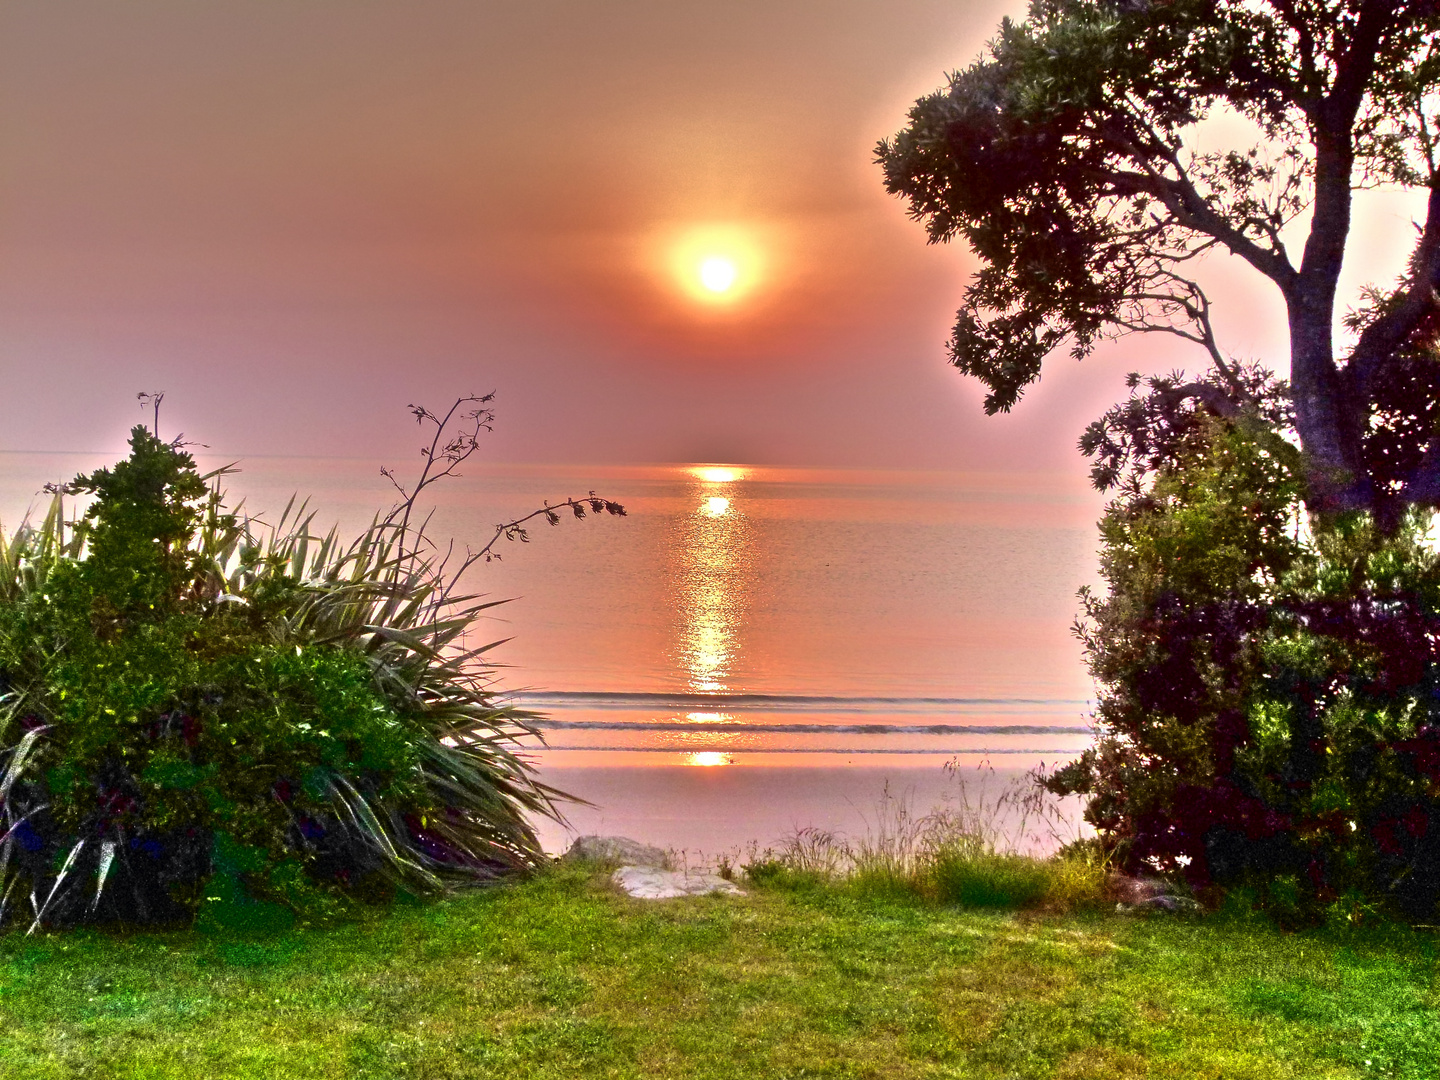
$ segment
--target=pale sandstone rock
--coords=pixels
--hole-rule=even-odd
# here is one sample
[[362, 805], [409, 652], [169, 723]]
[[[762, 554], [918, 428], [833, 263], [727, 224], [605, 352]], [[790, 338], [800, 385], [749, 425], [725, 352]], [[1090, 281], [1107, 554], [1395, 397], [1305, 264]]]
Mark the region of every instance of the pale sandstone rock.
[[733, 883], [714, 874], [697, 872], [688, 874], [682, 871], [674, 871], [642, 866], [623, 866], [614, 873], [612, 880], [630, 896], [645, 899], [666, 899], [715, 893], [743, 896], [744, 892]]
[[1117, 912], [1123, 914], [1151, 912], [1184, 913], [1196, 914], [1201, 910], [1198, 903], [1191, 898], [1169, 895], [1157, 895], [1132, 905], [1117, 904]]
[[665, 850], [624, 837], [590, 835], [577, 838], [563, 858], [566, 862], [585, 861], [667, 869], [670, 863], [668, 854]]
[[1107, 877], [1107, 886], [1112, 896], [1119, 902], [1131, 905], [1141, 903], [1158, 896], [1174, 894], [1172, 886], [1162, 879], [1151, 877], [1133, 877], [1113, 870]]
[[1115, 907], [1118, 914], [1127, 914], [1160, 912], [1175, 913], [1194, 913], [1199, 911], [1199, 906], [1193, 899], [1175, 894], [1171, 884], [1157, 878], [1132, 877], [1112, 871], [1107, 880], [1109, 890], [1119, 901]]

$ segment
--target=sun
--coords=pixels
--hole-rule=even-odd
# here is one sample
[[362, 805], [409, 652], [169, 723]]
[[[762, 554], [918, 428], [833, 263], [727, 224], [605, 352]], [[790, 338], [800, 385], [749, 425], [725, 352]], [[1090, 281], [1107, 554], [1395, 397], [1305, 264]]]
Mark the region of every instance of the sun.
[[709, 225], [692, 227], [669, 235], [665, 259], [671, 273], [683, 292], [706, 307], [743, 309], [749, 306], [740, 302], [750, 298], [766, 278], [766, 261], [756, 230], [739, 225]]
[[723, 256], [708, 256], [701, 261], [698, 270], [700, 281], [705, 288], [715, 293], [725, 293], [735, 285], [737, 277], [737, 268], [732, 260]]

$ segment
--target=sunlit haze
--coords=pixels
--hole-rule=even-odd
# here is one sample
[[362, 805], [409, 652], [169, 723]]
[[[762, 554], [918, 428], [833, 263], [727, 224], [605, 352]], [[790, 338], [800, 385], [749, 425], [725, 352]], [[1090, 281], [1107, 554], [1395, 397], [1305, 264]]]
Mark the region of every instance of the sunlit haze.
[[[971, 260], [962, 249], [930, 247], [871, 163], [875, 141], [902, 126], [909, 104], [971, 58], [1015, 4], [912, 0], [680, 5], [652, 0], [478, 4], [463, 0], [283, 5], [16, 1], [0, 7], [0, 369], [7, 375], [0, 449], [116, 451], [140, 416], [136, 392], [165, 390], [162, 425], [234, 459], [298, 453], [406, 460], [415, 450], [407, 403], [441, 405], [460, 393], [497, 391], [498, 421], [483, 450], [496, 462], [726, 462], [871, 468], [1069, 470], [1081, 467], [1072, 445], [1083, 424], [1121, 392], [1126, 359], [1058, 368], [1013, 417], [985, 419], [978, 390], [945, 365], [944, 344]], [[1182, 361], [1170, 343], [1156, 367]]]
[[[781, 465], [1020, 471], [1084, 469], [1073, 444], [1087, 421], [1124, 393], [1123, 372], [1203, 365], [1203, 351], [1172, 339], [1128, 339], [1077, 365], [1059, 357], [1009, 417], [983, 417], [980, 388], [946, 365], [944, 347], [972, 260], [961, 247], [933, 245], [882, 188], [873, 146], [903, 125], [908, 107], [976, 55], [1004, 15], [1023, 16], [1024, 3], [939, 0], [741, 0], [723, 5], [555, 0], [524, 4], [436, 0], [285, 4], [14, 0], [0, 6], [0, 360], [6, 379], [0, 449], [116, 451], [139, 416], [137, 391], [165, 390], [162, 425], [228, 455], [414, 455], [407, 403], [443, 404], [460, 393], [497, 391], [498, 422], [484, 449], [491, 460], [564, 462], [721, 461]], [[1284, 324], [1278, 301], [1237, 265], [1216, 298], [1224, 347], [1279, 363]], [[1378, 193], [1357, 202], [1356, 235], [1379, 245], [1409, 229], [1410, 211]], [[1346, 282], [1386, 281], [1397, 266], [1362, 251]]]
[[783, 247], [784, 239], [770, 237], [772, 250], [766, 253], [762, 230], [738, 224], [711, 224], [680, 230], [670, 245], [669, 262], [684, 292], [690, 299], [712, 307], [718, 305], [728, 307], [753, 298], [751, 294], [769, 284], [776, 287], [775, 267], [784, 261], [782, 253], [774, 249]]

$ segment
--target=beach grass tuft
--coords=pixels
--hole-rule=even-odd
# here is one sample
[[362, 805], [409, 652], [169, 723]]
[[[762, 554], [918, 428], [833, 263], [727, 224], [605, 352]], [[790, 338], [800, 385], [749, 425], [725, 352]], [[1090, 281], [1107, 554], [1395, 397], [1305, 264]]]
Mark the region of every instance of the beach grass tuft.
[[983, 765], [971, 775], [951, 767], [954, 784], [946, 798], [928, 812], [918, 814], [908, 793], [884, 789], [867, 819], [865, 832], [854, 839], [813, 827], [798, 830], [763, 851], [754, 850], [744, 869], [752, 881], [795, 888], [819, 884], [873, 897], [915, 897], [939, 903], [984, 908], [1039, 908], [1063, 913], [1107, 904], [1107, 862], [1093, 845], [1084, 844], [1065, 808], [1026, 775], [996, 788], [993, 770]]

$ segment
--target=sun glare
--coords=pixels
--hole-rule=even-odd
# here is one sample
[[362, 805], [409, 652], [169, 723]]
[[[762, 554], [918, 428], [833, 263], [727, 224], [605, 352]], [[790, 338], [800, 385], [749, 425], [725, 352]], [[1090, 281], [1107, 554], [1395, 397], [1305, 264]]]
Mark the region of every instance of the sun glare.
[[718, 752], [692, 752], [685, 756], [686, 764], [693, 767], [713, 767], [731, 764], [733, 760], [729, 755]]
[[750, 294], [763, 279], [764, 261], [752, 230], [739, 226], [718, 225], [694, 228], [670, 239], [668, 261], [672, 272], [685, 292], [709, 306], [729, 305]]
[[711, 517], [719, 517], [724, 515], [728, 511], [730, 504], [730, 500], [724, 497], [714, 496], [706, 499], [704, 507], [705, 513]]
[[693, 474], [696, 478], [709, 483], [729, 483], [741, 478], [740, 471], [732, 468], [716, 467], [700, 467], [693, 470]]
[[735, 719], [731, 714], [716, 712], [692, 712], [685, 713], [685, 719], [691, 723], [704, 724], [730, 723]]
[[717, 293], [726, 292], [735, 284], [737, 273], [736, 265], [729, 259], [717, 255], [702, 260], [699, 269], [700, 279], [705, 288]]

